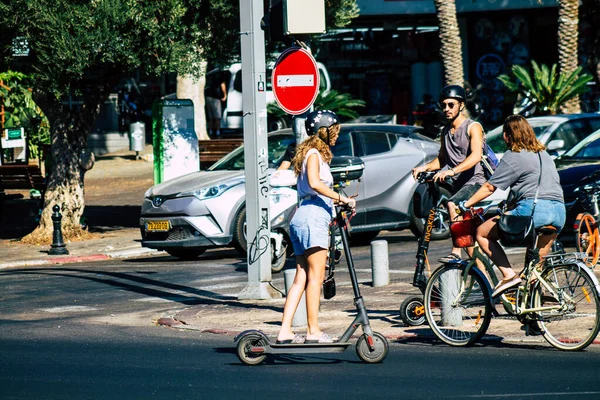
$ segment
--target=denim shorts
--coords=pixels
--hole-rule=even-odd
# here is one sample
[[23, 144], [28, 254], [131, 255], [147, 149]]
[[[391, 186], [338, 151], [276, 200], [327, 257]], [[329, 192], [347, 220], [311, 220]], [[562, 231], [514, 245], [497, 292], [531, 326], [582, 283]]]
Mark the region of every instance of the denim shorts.
[[[565, 223], [566, 217], [566, 211], [564, 203], [554, 200], [550, 200], [538, 199], [533, 217], [534, 219], [534, 226], [537, 228], [549, 225], [557, 228], [560, 233]], [[513, 215], [530, 216], [533, 206], [533, 199], [526, 199], [518, 202], [516, 208], [508, 212], [508, 214]]]
[[325, 249], [329, 248], [329, 226], [332, 219], [332, 209], [326, 202], [319, 197], [312, 199], [303, 200], [294, 215], [290, 223], [290, 234], [295, 256], [303, 255], [306, 250], [312, 248], [317, 247]]

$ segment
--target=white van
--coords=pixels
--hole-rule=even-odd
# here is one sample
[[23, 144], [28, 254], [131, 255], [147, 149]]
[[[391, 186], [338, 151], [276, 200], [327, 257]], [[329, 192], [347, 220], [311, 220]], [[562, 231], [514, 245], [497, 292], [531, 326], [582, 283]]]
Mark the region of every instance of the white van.
[[[221, 122], [221, 130], [241, 130], [243, 122], [242, 93], [242, 80], [241, 63], [234, 63], [224, 72], [228, 75], [227, 86], [227, 97]], [[320, 90], [325, 92], [331, 90], [331, 81], [326, 67], [321, 63], [317, 61], [320, 83]], [[271, 76], [273, 64], [267, 71], [266, 88], [266, 103], [276, 102], [272, 91]], [[287, 127], [287, 122], [283, 120], [276, 120], [268, 117], [268, 131], [278, 130]]]

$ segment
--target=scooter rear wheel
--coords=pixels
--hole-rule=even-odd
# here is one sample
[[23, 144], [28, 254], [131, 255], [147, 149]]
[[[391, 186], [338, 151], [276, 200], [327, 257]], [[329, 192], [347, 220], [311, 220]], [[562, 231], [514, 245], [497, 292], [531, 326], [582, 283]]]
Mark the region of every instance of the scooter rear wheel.
[[399, 310], [400, 317], [404, 323], [408, 326], [419, 326], [424, 324], [426, 320], [425, 315], [425, 310], [422, 296], [413, 295], [406, 298], [400, 305]]
[[237, 347], [237, 353], [238, 357], [242, 363], [253, 366], [262, 363], [266, 359], [267, 355], [263, 354], [258, 354], [251, 351], [251, 348], [257, 346], [261, 347], [266, 345], [265, 339], [261, 335], [255, 334], [250, 333], [241, 338], [238, 342]]
[[377, 332], [373, 332], [372, 339], [373, 337], [373, 350], [370, 349], [367, 340], [367, 335], [363, 334], [357, 341], [356, 346], [356, 352], [358, 356], [363, 362], [370, 363], [378, 363], [382, 361], [386, 358], [389, 351], [389, 345], [387, 339], [381, 334]]

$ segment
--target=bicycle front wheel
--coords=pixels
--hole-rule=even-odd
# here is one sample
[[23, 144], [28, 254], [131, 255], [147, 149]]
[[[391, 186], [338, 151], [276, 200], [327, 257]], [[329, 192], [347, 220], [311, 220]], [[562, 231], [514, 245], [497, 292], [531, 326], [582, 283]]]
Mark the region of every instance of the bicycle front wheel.
[[552, 292], [540, 282], [532, 293], [532, 300], [535, 307], [552, 307], [553, 309], [538, 312], [539, 324], [544, 336], [545, 340], [558, 349], [571, 351], [584, 349], [595, 339], [600, 327], [600, 299], [592, 280], [581, 267], [575, 264], [550, 266], [542, 274], [542, 279], [552, 287]]
[[482, 337], [489, 326], [491, 318], [491, 306], [489, 300], [489, 292], [483, 278], [470, 269], [468, 276], [464, 277], [465, 267], [461, 265], [444, 265], [434, 272], [429, 280], [425, 291], [424, 302], [427, 319], [432, 330], [439, 339], [452, 346], [464, 346], [472, 344]]

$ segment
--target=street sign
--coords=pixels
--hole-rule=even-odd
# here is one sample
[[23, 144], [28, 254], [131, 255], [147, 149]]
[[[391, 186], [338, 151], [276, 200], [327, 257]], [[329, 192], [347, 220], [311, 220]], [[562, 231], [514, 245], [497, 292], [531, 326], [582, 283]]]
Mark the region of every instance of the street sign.
[[285, 50], [278, 58], [273, 71], [272, 78], [272, 86], [275, 99], [281, 108], [287, 113], [293, 115], [298, 115], [303, 113], [311, 107], [317, 96], [319, 89], [319, 75], [317, 65], [315, 60], [309, 52], [302, 48], [296, 47]]

